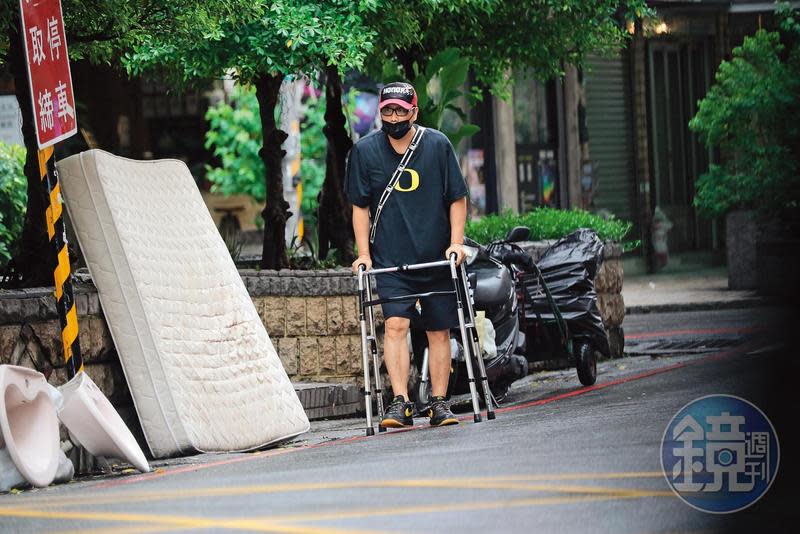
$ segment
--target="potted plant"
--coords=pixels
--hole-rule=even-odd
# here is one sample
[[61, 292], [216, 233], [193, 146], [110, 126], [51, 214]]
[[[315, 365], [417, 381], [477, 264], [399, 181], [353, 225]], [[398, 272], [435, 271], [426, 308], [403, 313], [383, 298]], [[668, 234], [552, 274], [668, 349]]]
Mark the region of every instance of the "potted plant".
[[[786, 282], [785, 277], [774, 272], [768, 257], [776, 239], [796, 241], [798, 215], [800, 208], [800, 129], [796, 120], [800, 107], [800, 49], [797, 44], [800, 33], [800, 25], [795, 20], [796, 10], [783, 10], [781, 18], [781, 31], [760, 30], [733, 50], [732, 59], [721, 63], [716, 75], [716, 82], [699, 103], [698, 112], [688, 125], [709, 148], [718, 148], [723, 162], [710, 165], [709, 171], [699, 178], [694, 203], [700, 214], [710, 217], [726, 217], [729, 284], [730, 289], [751, 289], [758, 286], [771, 292], [776, 288], [767, 286]], [[773, 267], [788, 265], [787, 261], [778, 261]]]

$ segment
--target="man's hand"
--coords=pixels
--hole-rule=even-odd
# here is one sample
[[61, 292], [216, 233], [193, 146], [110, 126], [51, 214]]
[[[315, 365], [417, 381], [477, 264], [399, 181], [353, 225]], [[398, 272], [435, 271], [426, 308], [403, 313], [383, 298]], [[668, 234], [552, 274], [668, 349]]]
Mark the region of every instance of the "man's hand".
[[372, 268], [372, 263], [370, 255], [360, 255], [352, 264], [352, 271], [355, 275], [358, 271], [359, 265], [364, 265], [367, 272]]
[[465, 251], [463, 245], [455, 243], [451, 243], [451, 244], [447, 249], [445, 253], [445, 257], [448, 261], [452, 253], [455, 253], [457, 256], [456, 260], [456, 264], [459, 265], [464, 261], [465, 257]]

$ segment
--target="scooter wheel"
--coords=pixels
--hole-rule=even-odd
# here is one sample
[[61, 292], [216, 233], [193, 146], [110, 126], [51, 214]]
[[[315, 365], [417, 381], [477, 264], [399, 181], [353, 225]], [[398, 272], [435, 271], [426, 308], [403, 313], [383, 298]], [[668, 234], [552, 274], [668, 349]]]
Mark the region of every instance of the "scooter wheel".
[[[418, 412], [421, 413], [430, 405], [431, 399], [431, 385], [430, 381], [423, 383], [418, 377], [415, 389], [416, 395], [415, 402], [415, 406]], [[459, 374], [457, 362], [451, 362], [450, 376], [448, 385], [448, 389], [446, 397], [449, 399], [455, 392]]]
[[591, 343], [587, 342], [580, 342], [576, 344], [575, 351], [576, 366], [578, 377], [582, 385], [587, 386], [591, 386], [596, 382], [597, 374], [597, 360], [595, 350]]

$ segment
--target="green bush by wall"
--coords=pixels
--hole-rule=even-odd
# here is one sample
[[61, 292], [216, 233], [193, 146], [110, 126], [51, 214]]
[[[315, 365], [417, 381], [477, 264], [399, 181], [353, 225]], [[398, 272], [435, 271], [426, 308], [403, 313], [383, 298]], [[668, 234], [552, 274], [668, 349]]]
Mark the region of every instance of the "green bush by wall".
[[530, 239], [535, 241], [561, 238], [579, 228], [590, 228], [596, 231], [601, 240], [621, 242], [626, 250], [631, 250], [639, 245], [638, 241], [623, 241], [633, 225], [629, 222], [612, 217], [607, 219], [579, 209], [563, 210], [542, 207], [523, 214], [515, 214], [510, 211], [503, 212], [502, 214], [485, 216], [476, 221], [468, 221], [465, 232], [467, 236], [482, 244], [503, 238], [515, 226], [525, 226], [531, 230]]
[[26, 154], [25, 148], [18, 145], [10, 145], [0, 142], [0, 265], [4, 265], [11, 259], [14, 247], [22, 232], [27, 200], [27, 182], [23, 172]]

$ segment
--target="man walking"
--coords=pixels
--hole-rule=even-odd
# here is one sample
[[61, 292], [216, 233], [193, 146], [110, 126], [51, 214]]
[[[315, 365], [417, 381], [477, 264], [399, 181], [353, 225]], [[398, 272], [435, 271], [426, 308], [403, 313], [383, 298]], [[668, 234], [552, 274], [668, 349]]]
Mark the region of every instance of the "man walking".
[[[459, 264], [464, 260], [463, 242], [467, 208], [467, 189], [452, 146], [444, 133], [415, 124], [418, 115], [417, 96], [412, 85], [400, 82], [384, 85], [379, 100], [382, 128], [366, 136], [353, 146], [348, 158], [345, 189], [353, 206], [353, 224], [359, 256], [352, 265], [354, 273], [362, 263], [366, 269], [438, 261], [455, 253]], [[457, 325], [457, 305], [453, 295], [420, 298], [421, 319], [428, 338], [430, 376], [433, 400], [428, 409], [431, 426], [459, 424], [445, 402], [450, 370], [449, 329]], [[382, 304], [385, 321], [384, 358], [395, 397], [380, 423], [381, 427], [400, 427], [412, 425], [412, 406], [408, 392], [410, 361], [407, 339], [410, 322], [417, 314], [413, 300]], [[377, 293], [383, 298], [435, 291], [453, 291], [449, 268], [376, 275]], [[399, 165], [410, 145], [412, 153], [404, 168]], [[392, 189], [386, 189], [394, 175], [400, 175]]]

